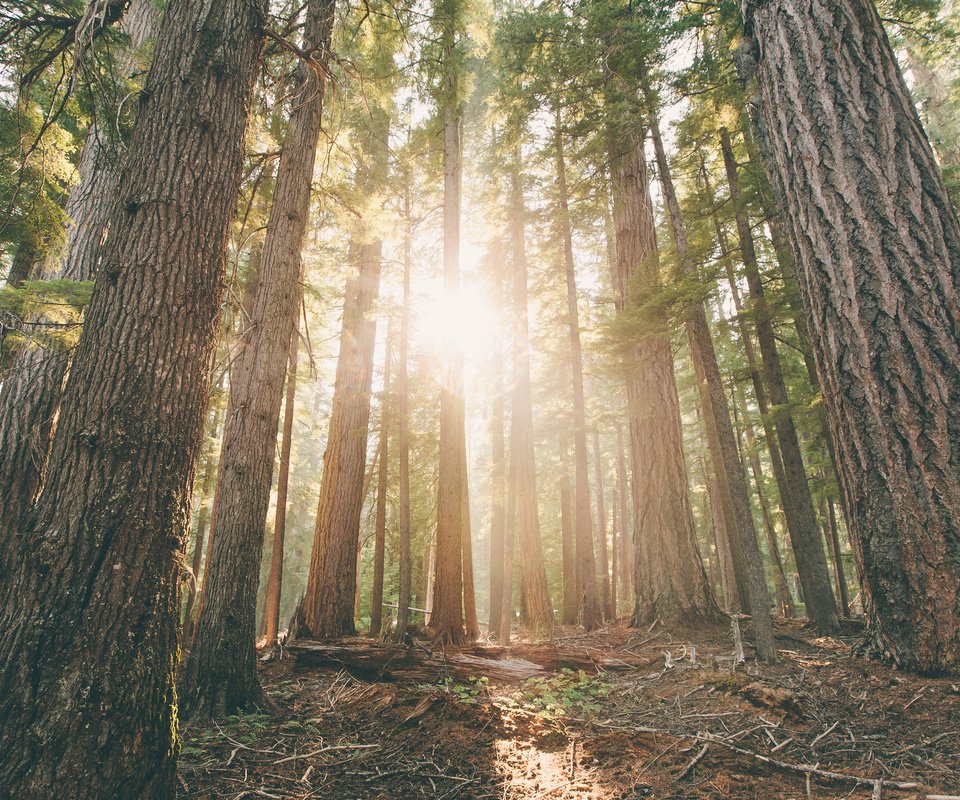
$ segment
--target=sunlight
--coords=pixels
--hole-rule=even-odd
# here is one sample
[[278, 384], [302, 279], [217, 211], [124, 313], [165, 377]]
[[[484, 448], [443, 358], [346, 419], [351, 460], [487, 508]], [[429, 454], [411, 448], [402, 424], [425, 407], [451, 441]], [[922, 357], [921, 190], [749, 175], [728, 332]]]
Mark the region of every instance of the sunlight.
[[488, 352], [493, 343], [499, 319], [484, 293], [473, 287], [463, 287], [452, 297], [443, 297], [442, 302], [432, 303], [428, 311], [419, 320], [420, 333], [431, 350], [439, 353], [446, 348], [453, 348], [460, 351], [469, 362]]

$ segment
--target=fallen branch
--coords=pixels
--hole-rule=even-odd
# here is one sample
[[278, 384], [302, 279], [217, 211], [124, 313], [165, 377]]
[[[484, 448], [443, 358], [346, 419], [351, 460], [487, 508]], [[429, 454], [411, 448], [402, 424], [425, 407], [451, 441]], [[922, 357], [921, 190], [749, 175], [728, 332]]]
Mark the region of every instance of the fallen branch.
[[684, 779], [687, 775], [691, 773], [696, 766], [704, 757], [708, 751], [709, 745], [705, 744], [699, 752], [686, 766], [682, 771], [674, 780], [674, 782], [678, 782]]

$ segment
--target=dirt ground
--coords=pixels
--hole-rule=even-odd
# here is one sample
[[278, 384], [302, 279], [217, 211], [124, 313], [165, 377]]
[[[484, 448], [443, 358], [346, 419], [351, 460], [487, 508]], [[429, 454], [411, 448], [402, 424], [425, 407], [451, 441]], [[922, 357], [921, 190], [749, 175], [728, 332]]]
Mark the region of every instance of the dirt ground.
[[[731, 631], [685, 632], [631, 629], [615, 624], [590, 635], [562, 629], [553, 641], [565, 647], [587, 648], [599, 659], [622, 656], [631, 668], [597, 673], [560, 671], [519, 684], [494, 684], [478, 678], [461, 684], [441, 677], [431, 684], [361, 680], [342, 669], [299, 668], [289, 655], [262, 665], [262, 681], [280, 711], [269, 715], [251, 714], [186, 727], [180, 764], [180, 792], [185, 798], [329, 798], [336, 800], [435, 798], [626, 800], [634, 798], [911, 798], [960, 794], [960, 680], [921, 678], [902, 674], [854, 654], [856, 634], [820, 640], [796, 621], [780, 621], [776, 631], [780, 662], [761, 666], [749, 658], [735, 666]], [[838, 776], [804, 772], [809, 767]], [[915, 786], [895, 788], [893, 781]]]

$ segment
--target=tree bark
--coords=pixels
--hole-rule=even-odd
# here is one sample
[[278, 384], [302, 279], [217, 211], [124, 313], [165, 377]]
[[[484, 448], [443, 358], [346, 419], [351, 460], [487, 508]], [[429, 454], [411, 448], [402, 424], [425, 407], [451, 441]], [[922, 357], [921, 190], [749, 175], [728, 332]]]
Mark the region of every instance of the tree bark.
[[222, 715], [264, 706], [265, 701], [256, 672], [256, 601], [265, 526], [269, 505], [280, 413], [286, 380], [290, 342], [296, 328], [300, 294], [301, 251], [309, 214], [310, 193], [323, 108], [326, 71], [335, 0], [313, 0], [307, 6], [303, 42], [305, 49], [314, 52], [315, 66], [299, 64], [291, 114], [280, 157], [273, 200], [258, 271], [258, 282], [250, 315], [230, 371], [230, 411], [225, 423], [218, 482], [218, 501], [214, 510], [210, 559], [194, 640], [179, 687], [183, 714]]
[[572, 500], [572, 493], [568, 476], [564, 474], [560, 480], [561, 529], [562, 545], [563, 608], [563, 623], [567, 625], [575, 625], [577, 621], [578, 609], [576, 586], [575, 547]]
[[903, 668], [932, 673], [960, 670], [960, 341], [956, 298], [960, 289], [960, 225], [874, 5], [866, 0], [819, 0], [797, 14], [792, 2], [777, 4], [741, 3], [760, 110], [761, 143], [775, 193], [783, 201], [826, 408], [838, 454], [841, 484], [863, 578], [870, 650]]
[[621, 586], [620, 593], [625, 604], [629, 605], [632, 599], [631, 594], [633, 583], [632, 570], [633, 561], [630, 556], [634, 548], [632, 533], [634, 529], [629, 516], [629, 494], [625, 448], [624, 448], [622, 428], [618, 425], [617, 436], [617, 484], [620, 507], [621, 532], [620, 539], [620, 576]]
[[597, 514], [597, 551], [599, 555], [599, 563], [600, 591], [603, 614], [606, 619], [610, 619], [616, 616], [612, 606], [607, 535], [606, 512], [604, 500], [604, 490], [602, 456], [600, 445], [599, 429], [595, 427], [593, 433], [594, 466]]
[[498, 300], [499, 313], [493, 357], [493, 395], [490, 421], [491, 437], [491, 518], [490, 541], [490, 606], [488, 631], [491, 636], [500, 637], [500, 628], [502, 617], [503, 587], [505, 558], [504, 548], [506, 489], [505, 409], [504, 364], [502, 334], [506, 321], [503, 311], [506, 304], [503, 288], [502, 260], [496, 259], [494, 281], [496, 287], [495, 296]]
[[574, 482], [573, 517], [576, 557], [577, 597], [580, 621], [587, 630], [594, 630], [601, 623], [601, 611], [597, 590], [590, 503], [586, 416], [583, 377], [583, 363], [575, 267], [567, 189], [561, 112], [558, 105], [555, 109], [555, 145], [557, 168], [557, 218], [564, 249], [571, 367], [573, 388], [574, 442], [575, 477]]
[[[59, 343], [47, 343], [44, 347], [32, 343], [22, 345], [5, 373], [0, 388], [0, 508], [14, 517], [25, 512], [36, 498], [42, 483], [55, 423], [72, 354]], [[90, 125], [79, 164], [80, 182], [71, 193], [65, 209], [69, 222], [62, 257], [46, 258], [39, 247], [20, 247], [7, 282], [13, 287], [33, 273], [39, 278], [90, 281], [96, 273], [99, 253], [116, 200], [123, 160], [117, 133], [103, 129], [95, 119]], [[158, 15], [149, 0], [132, 0], [120, 26], [130, 38], [130, 51], [121, 51], [117, 65], [124, 81], [128, 78], [135, 62], [134, 51], [153, 35]], [[50, 320], [41, 316], [40, 323]]]
[[[440, 404], [440, 454], [439, 458], [437, 551], [433, 609], [431, 625], [439, 641], [448, 644], [461, 644], [465, 638], [463, 608], [463, 509], [465, 475], [462, 468], [465, 450], [465, 415], [462, 377], [463, 355], [455, 341], [447, 341]], [[443, 135], [444, 191], [443, 226], [444, 300], [453, 303], [460, 290], [460, 269], [459, 265], [461, 164], [460, 141], [461, 112], [458, 67], [455, 58], [457, 16], [455, 10], [449, 8], [441, 23], [441, 30], [444, 131]]]
[[380, 436], [378, 444], [378, 471], [375, 528], [374, 569], [371, 602], [370, 636], [378, 636], [381, 632], [384, 589], [384, 579], [388, 473], [389, 440], [391, 417], [390, 398], [391, 386], [392, 324], [388, 323], [388, 331], [385, 346], [383, 389], [381, 405]]
[[[633, 468], [635, 591], [633, 625], [646, 625], [658, 619], [665, 623], [715, 622], [722, 615], [712, 595], [697, 546], [682, 441], [682, 428], [671, 344], [664, 318], [650, 320], [652, 329], [627, 353], [627, 391]], [[618, 312], [643, 303], [661, 289], [653, 207], [649, 192], [649, 176], [643, 150], [643, 137], [634, 129], [620, 132], [609, 126], [609, 151], [618, 261], [616, 288]]]
[[[721, 503], [728, 509], [728, 541], [739, 597], [753, 620], [753, 627], [758, 657], [765, 662], [775, 660], [776, 656], [766, 583], [746, 480], [742, 463], [703, 301], [687, 303], [685, 318], [686, 333], [700, 388], [701, 400], [707, 420], [708, 440], [717, 478]], [[656, 104], [651, 90], [645, 84], [644, 93], [651, 117], [650, 126], [662, 188], [666, 202], [681, 275], [694, 278], [696, 270], [690, 254], [687, 234], [656, 117]]]
[[[525, 245], [525, 212], [519, 167], [515, 166], [511, 176], [512, 190], [511, 232], [513, 265], [512, 315], [514, 324], [513, 351], [513, 390], [511, 412], [511, 446], [517, 502], [517, 526], [520, 549], [521, 571], [521, 587], [527, 610], [527, 624], [533, 637], [538, 637], [550, 629], [554, 621], [544, 562], [537, 499], [536, 472], [530, 369], [528, 318], [528, 278]], [[520, 154], [518, 147], [514, 158], [519, 165]]]
[[295, 326], [290, 345], [286, 393], [284, 409], [277, 489], [276, 507], [271, 564], [266, 590], [265, 611], [265, 647], [270, 648], [276, 646], [280, 623], [280, 607], [284, 561], [284, 550], [288, 491], [297, 380], [299, 333], [298, 326]]
[[753, 313], [766, 385], [769, 394], [785, 477], [783, 501], [799, 575], [804, 588], [805, 608], [821, 635], [830, 635], [838, 630], [836, 611], [823, 545], [817, 525], [810, 488], [794, 421], [788, 409], [789, 399], [777, 350], [771, 312], [765, 297], [750, 224], [743, 206], [737, 165], [729, 132], [721, 127], [720, 141], [724, 164], [735, 215], [743, 262], [753, 307]]
[[22, 798], [170, 797], [174, 796], [177, 712], [174, 679], [178, 647], [179, 585], [193, 480], [203, 436], [229, 229], [242, 170], [244, 138], [266, 15], [266, 2], [212, 0], [202, 5], [175, 0], [168, 4], [140, 108], [98, 276], [62, 402], [44, 487], [30, 514], [0, 522], [6, 562], [0, 573], [0, 617], [6, 640], [0, 656], [0, 782], [8, 796]]

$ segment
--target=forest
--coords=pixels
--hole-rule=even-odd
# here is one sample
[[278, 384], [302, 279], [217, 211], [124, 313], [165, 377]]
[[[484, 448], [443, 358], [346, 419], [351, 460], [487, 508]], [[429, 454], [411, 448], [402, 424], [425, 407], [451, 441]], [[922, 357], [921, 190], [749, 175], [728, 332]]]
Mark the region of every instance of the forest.
[[678, 798], [960, 800], [960, 2], [936, 0], [0, 0], [0, 800], [495, 798], [499, 800]]

